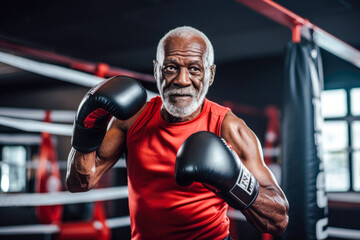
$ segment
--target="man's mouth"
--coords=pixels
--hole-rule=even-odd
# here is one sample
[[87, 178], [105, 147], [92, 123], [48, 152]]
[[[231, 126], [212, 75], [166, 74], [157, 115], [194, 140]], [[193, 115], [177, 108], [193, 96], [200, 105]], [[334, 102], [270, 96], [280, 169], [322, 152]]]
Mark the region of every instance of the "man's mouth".
[[169, 95], [171, 96], [180, 97], [185, 96], [192, 97], [192, 95], [190, 94], [183, 94], [177, 93], [173, 93]]
[[190, 94], [171, 94], [168, 96], [172, 99], [186, 99], [194, 97]]

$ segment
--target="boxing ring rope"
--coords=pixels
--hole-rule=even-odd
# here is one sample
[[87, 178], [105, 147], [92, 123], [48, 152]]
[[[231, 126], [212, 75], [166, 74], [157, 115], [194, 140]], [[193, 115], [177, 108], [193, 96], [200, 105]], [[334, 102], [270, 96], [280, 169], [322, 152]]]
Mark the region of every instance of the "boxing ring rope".
[[99, 71], [99, 68], [104, 68], [101, 70], [106, 70], [104, 75], [108, 77], [113, 76], [120, 75], [124, 75], [132, 77], [143, 81], [150, 82], [155, 82], [153, 75], [131, 71], [126, 69], [124, 69], [106, 65], [108, 64], [100, 63], [96, 64], [91, 62], [81, 60], [58, 54], [53, 52], [35, 49], [18, 45], [13, 44], [5, 41], [0, 41], [0, 46], [6, 49], [10, 49], [17, 52], [24, 53], [33, 57], [60, 64], [64, 64], [76, 70], [79, 70], [87, 72], [92, 73]]
[[52, 64], [44, 63], [39, 62], [21, 57], [2, 52], [0, 52], [0, 61], [6, 64], [31, 72], [41, 75], [60, 80], [84, 86], [91, 87], [102, 81], [104, 79], [99, 77], [78, 71], [58, 66]]
[[[334, 36], [313, 24], [308, 20], [303, 18], [292, 12], [282, 6], [271, 0], [236, 0], [240, 3], [269, 18], [274, 21], [286, 27], [290, 28], [293, 32], [293, 42], [299, 42], [302, 37], [309, 40], [314, 39], [318, 46], [324, 49], [338, 57], [343, 59], [343, 60], [347, 61], [360, 68], [360, 51]], [[313, 31], [313, 34], [310, 32]]]
[[121, 186], [119, 187], [115, 187], [101, 188], [93, 189], [87, 192], [77, 193], [71, 193], [67, 191], [58, 192], [40, 193], [28, 193], [6, 194], [1, 194], [0, 203], [0, 207], [23, 207], [28, 206], [32, 207], [37, 206], [47, 206], [65, 204], [88, 203], [88, 202], [103, 201], [120, 199], [124, 199], [128, 197], [128, 190], [126, 186]]
[[[60, 228], [58, 225], [54, 224], [37, 224], [35, 225], [11, 226], [5, 227], [0, 227], [0, 235], [17, 235], [38, 234], [53, 234], [58, 233], [60, 232]], [[130, 220], [129, 216], [126, 216], [122, 217], [118, 217], [114, 218], [106, 219], [106, 225], [110, 228], [117, 228], [130, 226]], [[97, 225], [101, 223], [98, 221], [94, 221], [92, 224]]]
[[[59, 233], [60, 229], [59, 225], [53, 224], [37, 224], [33, 225], [22, 225], [16, 226], [0, 227], [0, 235], [18, 235], [39, 234], [52, 234]], [[130, 226], [130, 217], [128, 216], [122, 216], [124, 217], [119, 217], [107, 219], [105, 220], [106, 224], [109, 228], [115, 228], [126, 227]], [[93, 223], [95, 228], [98, 226], [95, 226], [101, 224], [100, 221], [94, 221]]]
[[[45, 131], [55, 135], [68, 136], [72, 136], [72, 132], [73, 128], [72, 124], [53, 123], [49, 123], [41, 121], [31, 120], [34, 119], [41, 120], [45, 114], [45, 110], [33, 109], [11, 108], [0, 108], [0, 125], [9, 127], [28, 132], [40, 132]], [[75, 111], [69, 111], [55, 110], [51, 112], [51, 117], [52, 121], [57, 122], [65, 122], [72, 123], [74, 119], [75, 115]], [[278, 156], [280, 151], [278, 147], [273, 148], [263, 148], [263, 156]], [[5, 142], [9, 139], [15, 138], [10, 135], [4, 135], [0, 134], [0, 142]], [[32, 140], [32, 142], [37, 141], [35, 138], [40, 142], [40, 137], [23, 135], [23, 137], [27, 139]], [[60, 116], [63, 112], [65, 116]]]
[[[0, 107], [0, 116], [18, 118], [24, 118], [32, 120], [38, 120], [43, 121], [45, 118], [46, 113], [45, 110], [40, 109], [36, 109], [20, 108], [22, 109], [16, 108]], [[51, 118], [52, 122], [73, 123], [75, 116], [76, 112], [71, 110], [51, 110]]]
[[21, 130], [29, 132], [41, 132], [43, 131], [51, 133], [56, 135], [71, 136], [72, 134], [73, 129], [72, 125], [68, 124], [48, 123], [35, 121], [31, 120], [19, 119], [4, 117], [0, 117], [0, 125], [3, 125]]
[[[54, 234], [60, 232], [59, 226], [54, 224], [37, 224], [35, 225], [12, 226], [4, 227], [0, 227], [0, 235], [17, 235], [38, 234]], [[331, 227], [328, 231], [330, 236], [333, 237], [349, 239], [360, 239], [360, 230], [344, 229]], [[123, 217], [112, 218], [106, 220], [106, 223], [109, 228], [114, 228], [125, 227], [130, 226], [130, 219], [127, 215]], [[98, 222], [96, 221], [93, 223], [95, 224]]]
[[39, 145], [41, 141], [41, 139], [40, 135], [36, 134], [19, 134], [13, 135], [15, 134], [9, 134], [1, 133], [0, 136], [0, 144], [20, 144], [35, 145]]
[[[0, 51], [0, 62], [19, 68], [24, 70], [51, 78], [83, 86], [87, 87], [91, 87], [102, 81], [105, 78], [98, 77], [90, 74], [51, 64], [39, 62], [21, 57], [6, 53]], [[151, 91], [147, 90], [148, 100], [158, 94]]]
[[[0, 161], [0, 167], [4, 164], [15, 167], [25, 167], [28, 169], [37, 169], [39, 165], [39, 161], [37, 160], [33, 160], [35, 161], [28, 161], [24, 164], [15, 163], [11, 163]], [[114, 168], [126, 168], [126, 162], [124, 158], [120, 158], [117, 162], [113, 167]], [[66, 170], [67, 168], [67, 163], [64, 161], [59, 161], [58, 163], [59, 169]]]

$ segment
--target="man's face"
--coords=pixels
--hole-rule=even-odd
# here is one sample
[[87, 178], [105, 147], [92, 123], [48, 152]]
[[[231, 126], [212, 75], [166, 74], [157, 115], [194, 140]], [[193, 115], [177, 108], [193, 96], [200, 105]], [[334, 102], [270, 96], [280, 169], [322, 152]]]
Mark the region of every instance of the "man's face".
[[204, 79], [205, 73], [203, 61], [203, 56], [206, 50], [206, 43], [201, 37], [187, 37], [189, 38], [177, 37], [168, 38], [164, 47], [165, 57], [161, 71], [162, 73], [162, 79], [160, 79], [160, 93], [163, 99], [165, 109], [172, 115], [176, 117], [187, 117], [200, 108], [202, 104], [209, 86], [209, 79]]

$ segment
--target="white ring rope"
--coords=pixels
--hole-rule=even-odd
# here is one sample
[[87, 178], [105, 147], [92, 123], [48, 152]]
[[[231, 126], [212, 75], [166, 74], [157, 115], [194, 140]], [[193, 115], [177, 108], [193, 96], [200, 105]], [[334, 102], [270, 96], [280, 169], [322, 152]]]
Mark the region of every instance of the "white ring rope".
[[93, 75], [70, 69], [46, 63], [43, 63], [21, 57], [2, 52], [0, 52], [0, 61], [9, 65], [31, 72], [41, 75], [60, 80], [84, 86], [91, 87], [103, 80], [104, 79]]
[[[40, 145], [42, 138], [41, 140], [41, 135], [37, 133], [38, 134], [32, 134], [24, 133], [26, 134], [20, 133], [22, 134], [15, 133], [17, 134], [11, 133], [0, 133], [0, 144], [5, 145], [13, 144], [22, 145]], [[55, 142], [56, 141], [56, 137], [52, 140]]]
[[60, 192], [42, 193], [31, 193], [9, 194], [0, 194], [0, 207], [14, 207], [37, 206], [43, 206], [56, 205], [69, 204], [90, 202], [99, 201], [104, 201], [118, 199], [124, 199], [128, 197], [128, 188], [125, 186], [118, 187], [114, 187], [99, 189], [93, 189], [87, 192], [77, 193], [71, 193], [67, 191]]
[[[38, 120], [42, 121], [44, 120], [46, 115], [46, 111], [41, 109], [33, 109], [15, 108], [11, 108], [3, 107], [1, 108], [0, 109], [0, 115], [6, 117], [22, 118], [34, 120]], [[50, 112], [50, 116], [51, 122], [73, 123], [75, 116], [76, 111], [68, 110], [51, 110]]]
[[[332, 227], [328, 227], [327, 230], [329, 238], [330, 237], [348, 239], [356, 239], [356, 240], [360, 239], [360, 230], [347, 229], [341, 228]], [[239, 211], [233, 209], [229, 209], [227, 213], [227, 214], [230, 219], [242, 221], [246, 221], [246, 219], [244, 215]]]
[[360, 202], [359, 193], [353, 192], [345, 192], [343, 193], [327, 193], [327, 196], [329, 200], [336, 202], [351, 203], [355, 203], [360, 204]]
[[[59, 225], [51, 224], [37, 224], [35, 225], [30, 225], [8, 226], [4, 226], [0, 227], [0, 235], [18, 235], [39, 234], [52, 234], [59, 233], [60, 229]], [[348, 239], [360, 239], [360, 230], [347, 229], [341, 228], [329, 227], [327, 228], [329, 238], [330, 237]], [[130, 216], [124, 216], [122, 217], [112, 218], [105, 221], [107, 226], [112, 229], [113, 228], [127, 227], [130, 226]], [[244, 221], [245, 217], [241, 217], [240, 219], [234, 218], [233, 219]], [[228, 213], [228, 217], [232, 218], [232, 216]], [[94, 224], [98, 223], [102, 224], [96, 220]]]
[[[25, 167], [28, 169], [32, 169], [36, 170], [37, 169], [39, 165], [39, 161], [37, 160], [29, 161], [31, 160], [27, 161], [25, 162], [27, 163], [17, 163], [11, 162], [11, 163], [4, 161], [0, 161], [0, 167], [5, 164], [11, 167]], [[112, 168], [126, 168], [126, 162], [124, 158], [120, 158]], [[58, 161], [58, 165], [59, 169], [67, 169], [67, 162], [65, 161]], [[51, 164], [50, 162], [49, 162], [47, 163], [50, 170]], [[0, 195], [1, 197], [1, 193]]]
[[17, 235], [36, 234], [52, 234], [60, 232], [60, 229], [58, 225], [52, 224], [37, 224], [35, 225], [28, 225], [8, 226], [4, 226], [0, 227], [0, 235]]
[[356, 239], [356, 240], [360, 239], [360, 230], [349, 229], [330, 227], [329, 226], [327, 230], [329, 238], [330, 237], [338, 238], [351, 239]]
[[[79, 71], [59, 66], [46, 63], [39, 62], [22, 57], [17, 56], [2, 52], [0, 52], [0, 61], [9, 65], [31, 72], [51, 78], [59, 80], [76, 84], [82, 86], [88, 87], [92, 87], [103, 80], [104, 78], [99, 77]], [[159, 95], [157, 93], [147, 90], [146, 89], [148, 96], [148, 100], [153, 97]]]
[[[53, 224], [37, 224], [35, 225], [30, 225], [8, 226], [4, 226], [0, 227], [0, 235], [16, 235], [37, 234], [52, 234], [59, 233], [60, 229], [59, 225]], [[123, 217], [118, 217], [105, 220], [106, 225], [110, 228], [117, 228], [130, 226], [130, 217], [128, 216], [121, 216]], [[94, 224], [98, 225], [101, 224], [99, 221], [94, 221]]]
[[106, 223], [109, 228], [116, 228], [121, 227], [130, 226], [130, 217], [128, 216], [123, 216], [125, 217], [120, 217], [109, 219], [106, 220]]
[[73, 128], [73, 126], [69, 124], [50, 123], [31, 120], [19, 119], [4, 117], [0, 117], [0, 125], [4, 125], [5, 126], [10, 127], [29, 132], [47, 132], [55, 135], [72, 136]]

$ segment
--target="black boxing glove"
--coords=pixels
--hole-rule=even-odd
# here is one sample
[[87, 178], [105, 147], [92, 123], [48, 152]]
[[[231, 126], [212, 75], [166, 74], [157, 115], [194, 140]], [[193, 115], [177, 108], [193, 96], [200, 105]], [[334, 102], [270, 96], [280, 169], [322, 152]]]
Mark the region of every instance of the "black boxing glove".
[[191, 185], [193, 181], [202, 183], [225, 201], [233, 208], [242, 210], [248, 208], [255, 200], [258, 194], [259, 189], [259, 185], [256, 179], [243, 164], [236, 153], [230, 148], [224, 140], [213, 133], [204, 131], [193, 134], [184, 141], [177, 153], [175, 168], [175, 179], [178, 184], [182, 186], [187, 186]]
[[140, 82], [132, 78], [125, 76], [115, 76], [98, 84], [88, 91], [80, 103], [75, 119], [72, 140], [72, 146], [78, 151], [86, 153], [97, 150], [100, 146], [106, 133], [108, 123], [113, 115], [115, 117], [121, 120], [126, 120], [138, 112], [145, 103], [147, 98], [146, 92]]

